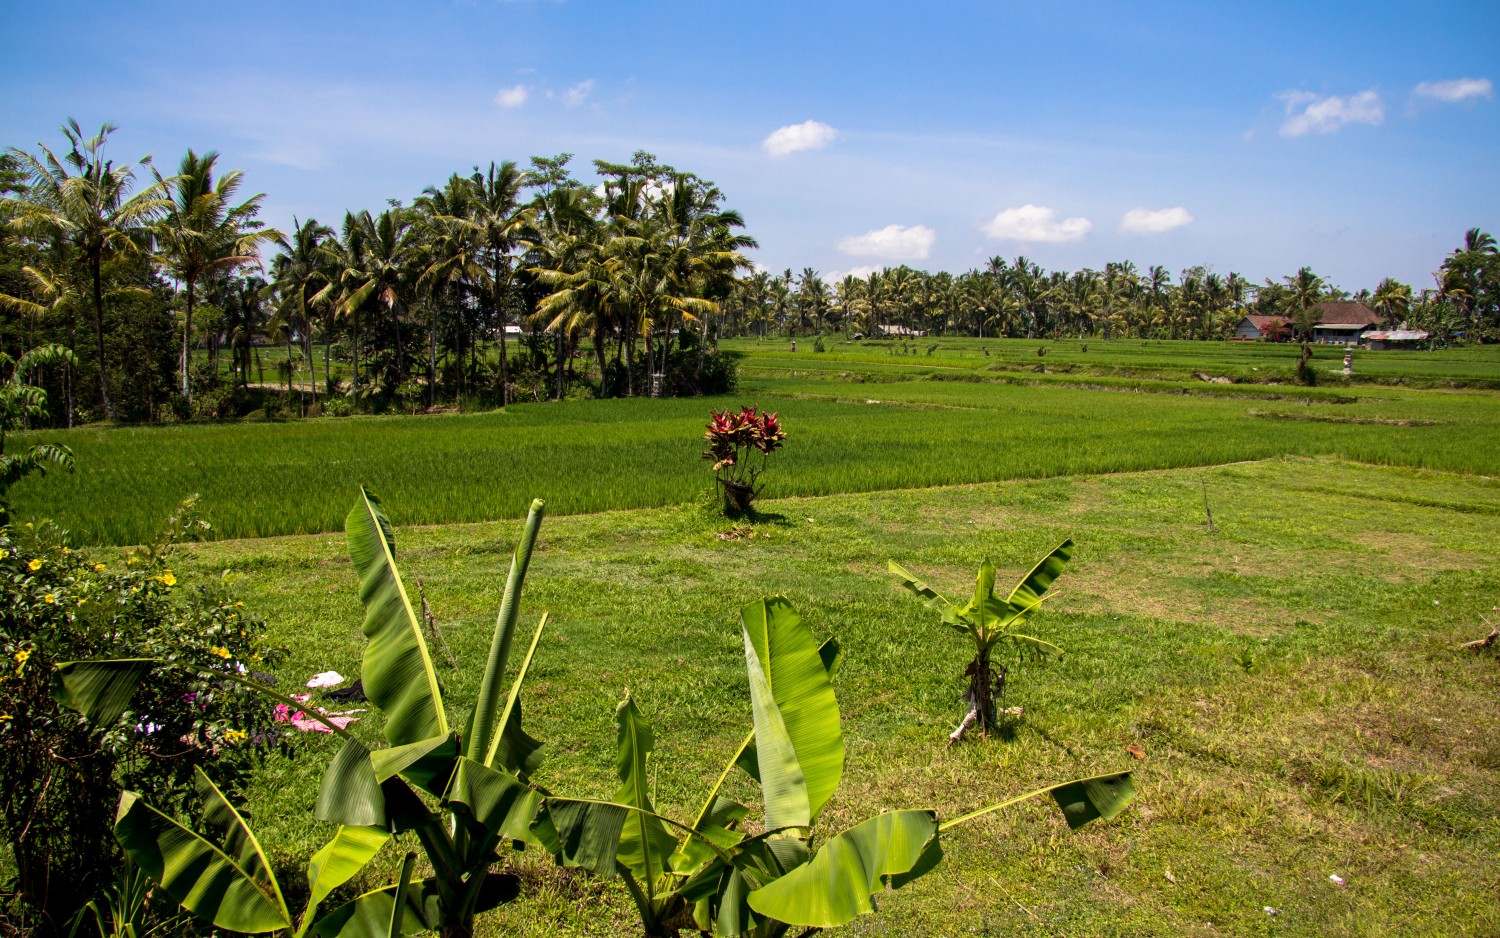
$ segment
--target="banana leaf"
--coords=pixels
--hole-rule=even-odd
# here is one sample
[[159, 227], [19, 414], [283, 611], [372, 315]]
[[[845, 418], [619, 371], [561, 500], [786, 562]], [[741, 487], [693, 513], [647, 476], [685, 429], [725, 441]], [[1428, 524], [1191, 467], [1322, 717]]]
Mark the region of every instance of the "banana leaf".
[[789, 925], [823, 928], [837, 927], [875, 910], [871, 896], [882, 889], [890, 877], [910, 871], [919, 861], [939, 830], [935, 816], [931, 811], [894, 811], [876, 816], [827, 841], [808, 862], [748, 894], [748, 905], [756, 912]]
[[436, 671], [394, 560], [394, 534], [375, 497], [361, 486], [360, 499], [347, 517], [345, 529], [349, 552], [360, 581], [360, 598], [367, 612], [361, 628], [368, 640], [363, 662], [362, 682], [371, 703], [385, 713], [385, 737], [394, 747], [448, 736], [450, 732]]
[[325, 772], [321, 785], [315, 814], [319, 819], [353, 827], [387, 827], [387, 817], [384, 795], [370, 758], [370, 752], [357, 738], [349, 737]]
[[110, 726], [129, 708], [131, 700], [145, 678], [158, 663], [153, 659], [118, 659], [105, 661], [74, 661], [57, 664], [52, 677], [51, 694], [59, 704], [79, 712], [97, 726]]
[[1072, 555], [1073, 543], [1071, 538], [1064, 541], [1035, 565], [1013, 590], [1007, 600], [1014, 610], [1022, 610], [1039, 602], [1056, 578], [1064, 571]]
[[616, 857], [623, 827], [630, 810], [624, 806], [607, 802], [546, 798], [532, 825], [532, 839], [550, 853], [559, 865], [583, 867], [602, 877], [612, 877], [616, 871]]
[[530, 830], [543, 800], [540, 793], [522, 783], [514, 777], [487, 767], [468, 758], [460, 758], [446, 802], [455, 812], [467, 817], [486, 830], [496, 835], [516, 840], [525, 840], [531, 837]]
[[615, 795], [617, 802], [641, 810], [631, 812], [621, 832], [616, 858], [643, 886], [648, 900], [654, 900], [657, 880], [670, 869], [669, 859], [677, 848], [677, 840], [654, 815], [647, 776], [647, 763], [654, 748], [654, 734], [628, 694], [618, 706], [616, 714], [617, 738], [617, 773], [621, 784]]
[[[543, 613], [526, 654], [513, 682], [500, 717], [501, 731], [495, 735], [489, 746], [476, 748], [484, 754], [483, 762], [486, 766], [510, 773], [525, 781], [541, 762], [540, 751], [544, 744], [529, 736], [522, 728], [522, 712], [520, 693], [535, 657], [536, 651], [548, 620], [548, 615]], [[476, 723], [480, 708], [476, 708]]]
[[336, 888], [346, 882], [367, 865], [392, 836], [382, 827], [361, 827], [341, 826], [331, 841], [313, 855], [308, 864], [308, 876], [310, 895], [299, 934], [305, 933], [319, 904]]
[[455, 733], [377, 750], [370, 753], [370, 761], [378, 781], [383, 782], [390, 777], [398, 775], [430, 794], [439, 796], [446, 790], [459, 750], [459, 743]]
[[957, 630], [966, 634], [970, 632], [970, 626], [963, 620], [960, 607], [949, 601], [930, 586], [893, 561], [888, 561], [888, 571], [900, 579], [904, 587], [924, 601], [927, 607], [939, 613], [942, 622]]
[[291, 917], [257, 841], [234, 809], [217, 794], [227, 812], [218, 818], [238, 829], [231, 853], [142, 801], [137, 794], [126, 791], [121, 797], [114, 830], [117, 838], [130, 859], [180, 905], [219, 928], [253, 935], [291, 928]]
[[1034, 790], [1007, 800], [966, 814], [943, 823], [940, 829], [945, 831], [953, 827], [1043, 794], [1051, 794], [1072, 830], [1096, 819], [1110, 820], [1132, 802], [1136, 794], [1131, 772], [1126, 771], [1078, 779]]
[[[317, 921], [307, 933], [318, 938], [390, 938], [396, 903], [397, 885], [393, 884], [364, 894], [342, 905]], [[399, 924], [401, 936], [417, 936], [436, 928], [441, 920], [436, 883], [428, 878], [416, 889], [407, 889], [403, 898], [403, 913]]]
[[[544, 501], [536, 498], [531, 504], [521, 538], [514, 551], [474, 710], [471, 715], [465, 741], [465, 755], [490, 767], [496, 767], [496, 726], [502, 733], [509, 729], [507, 723], [501, 716], [501, 693], [515, 627], [519, 616], [521, 591], [544, 513]], [[520, 684], [519, 678], [513, 685], [512, 699]], [[501, 765], [508, 771], [515, 772], [515, 765]]]
[[842, 774], [844, 749], [837, 704], [827, 667], [819, 653], [819, 645], [785, 598], [773, 597], [743, 606], [742, 615], [759, 775], [763, 786], [766, 828], [809, 827], [838, 786]]

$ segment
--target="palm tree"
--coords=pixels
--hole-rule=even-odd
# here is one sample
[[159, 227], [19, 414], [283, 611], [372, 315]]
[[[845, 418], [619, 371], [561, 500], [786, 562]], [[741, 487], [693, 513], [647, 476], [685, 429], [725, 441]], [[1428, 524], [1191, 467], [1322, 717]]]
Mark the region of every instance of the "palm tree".
[[[106, 122], [94, 136], [86, 137], [77, 121], [71, 118], [61, 129], [70, 147], [61, 158], [40, 143], [38, 156], [11, 149], [27, 177], [25, 190], [0, 202], [11, 216], [10, 226], [41, 242], [59, 239], [67, 244], [84, 270], [90, 287], [98, 359], [100, 400], [107, 420], [115, 419], [110, 397], [104, 335], [105, 266], [111, 259], [143, 252], [151, 224], [169, 208], [166, 180], [159, 180], [132, 195], [135, 166], [116, 166], [102, 154], [108, 138], [117, 128]], [[135, 165], [149, 167], [149, 156]]]
[[234, 170], [214, 179], [214, 169], [219, 155], [212, 151], [199, 155], [190, 149], [182, 159], [177, 176], [166, 179], [155, 173], [158, 183], [169, 195], [169, 208], [155, 228], [159, 256], [169, 274], [184, 286], [185, 312], [180, 363], [180, 390], [184, 397], [190, 399], [190, 358], [195, 292], [201, 278], [212, 272], [229, 270], [258, 261], [258, 246], [278, 242], [282, 236], [274, 229], [264, 229], [256, 219], [264, 194], [257, 194], [237, 205], [232, 204], [243, 179], [242, 171]]
[[232, 363], [232, 372], [237, 375], [239, 385], [248, 389], [251, 355], [255, 338], [266, 333], [267, 323], [264, 302], [268, 284], [258, 276], [233, 279], [229, 287], [224, 308], [225, 314], [224, 327]]
[[[335, 270], [328, 246], [333, 237], [333, 230], [311, 218], [301, 223], [294, 217], [292, 238], [276, 232], [276, 240], [281, 252], [274, 259], [272, 265], [272, 282], [263, 288], [262, 295], [266, 297], [275, 296], [278, 313], [283, 319], [296, 322], [304, 338], [306, 357], [311, 369], [312, 357], [312, 324], [319, 307], [331, 317], [332, 305], [318, 299], [334, 282]], [[324, 327], [325, 351], [325, 384], [330, 376], [331, 322]], [[317, 401], [317, 387], [314, 373], [313, 400]]]
[[474, 227], [477, 240], [484, 250], [488, 296], [500, 337], [502, 405], [508, 402], [508, 356], [506, 340], [507, 308], [512, 290], [514, 268], [511, 255], [515, 249], [526, 246], [523, 236], [532, 219], [532, 208], [521, 203], [519, 194], [526, 178], [513, 161], [507, 161], [497, 166], [493, 161], [485, 174], [475, 167], [472, 177], [473, 195], [468, 204], [468, 220]]
[[1378, 285], [1371, 299], [1373, 307], [1380, 314], [1387, 325], [1391, 326], [1406, 319], [1410, 309], [1412, 298], [1411, 287], [1387, 276]]
[[1307, 342], [1311, 337], [1316, 320], [1317, 306], [1321, 299], [1324, 285], [1322, 279], [1308, 267], [1301, 267], [1295, 275], [1283, 278], [1289, 290], [1286, 302], [1286, 310], [1297, 327], [1303, 342]]

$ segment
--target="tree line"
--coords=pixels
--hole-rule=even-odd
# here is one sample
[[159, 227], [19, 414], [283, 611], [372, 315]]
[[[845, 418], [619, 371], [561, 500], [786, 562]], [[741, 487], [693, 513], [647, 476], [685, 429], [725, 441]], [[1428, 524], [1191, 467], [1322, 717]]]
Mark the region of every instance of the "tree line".
[[742, 280], [725, 312], [729, 332], [744, 334], [843, 332], [852, 335], [913, 334], [1043, 338], [1067, 336], [1113, 338], [1228, 339], [1245, 314], [1283, 317], [1291, 331], [1310, 336], [1321, 302], [1360, 300], [1393, 326], [1403, 322], [1444, 337], [1463, 335], [1482, 341], [1500, 341], [1500, 261], [1494, 236], [1475, 228], [1465, 233], [1463, 244], [1443, 261], [1433, 287], [1420, 290], [1387, 276], [1373, 289], [1349, 293], [1304, 266], [1292, 275], [1256, 284], [1235, 271], [1222, 275], [1204, 266], [1189, 267], [1176, 276], [1159, 264], [1143, 270], [1129, 260], [1105, 264], [1104, 270], [1048, 271], [1023, 255], [1010, 260], [995, 255], [983, 267], [959, 274], [926, 272], [903, 265], [829, 281], [810, 267], [799, 273], [758, 271]]
[[518, 395], [561, 397], [581, 388], [600, 396], [716, 392], [728, 378], [707, 330], [756, 244], [714, 184], [638, 151], [629, 163], [594, 162], [601, 184], [590, 187], [571, 175], [571, 153], [478, 167], [381, 211], [348, 211], [337, 229], [313, 219], [295, 220], [288, 232], [265, 226], [259, 217], [263, 194], [242, 197], [243, 173], [219, 170], [217, 153], [187, 152], [174, 175], [164, 176], [147, 160], [118, 165], [106, 155], [111, 124], [90, 135], [72, 120], [63, 127], [65, 148], [8, 149], [0, 175], [0, 302], [7, 314], [0, 342], [19, 350], [54, 341], [76, 350], [76, 362], [64, 374], [49, 376], [63, 422], [218, 415], [266, 383], [258, 352], [268, 345], [281, 347], [272, 381], [284, 383], [288, 398], [361, 407], [407, 398], [428, 407], [474, 394], [503, 405]]
[[808, 267], [798, 276], [753, 269], [744, 251], [757, 245], [715, 184], [637, 151], [628, 163], [592, 162], [598, 186], [575, 178], [568, 153], [479, 166], [379, 210], [347, 211], [337, 228], [309, 217], [282, 231], [261, 222], [262, 194], [243, 196], [244, 173], [220, 168], [217, 153], [188, 151], [170, 176], [145, 159], [117, 164], [106, 152], [113, 125], [89, 134], [70, 119], [62, 147], [10, 148], [0, 157], [0, 348], [17, 359], [30, 349], [57, 343], [75, 354], [47, 374], [26, 376], [49, 389], [53, 423], [229, 416], [269, 399], [302, 411], [432, 407], [467, 399], [500, 406], [518, 399], [711, 393], [732, 388], [733, 365], [716, 351], [720, 335], [883, 335], [896, 329], [948, 335], [1226, 338], [1247, 312], [1282, 316], [1306, 332], [1324, 299], [1362, 299], [1386, 318], [1441, 334], [1500, 339], [1500, 265], [1493, 236], [1474, 228], [1443, 262], [1434, 287], [1417, 291], [1391, 278], [1351, 296], [1304, 267], [1294, 275], [1261, 283], [1195, 266], [1179, 274], [1122, 260], [1099, 270], [1047, 271], [1023, 255], [956, 275], [901, 266], [830, 282]]

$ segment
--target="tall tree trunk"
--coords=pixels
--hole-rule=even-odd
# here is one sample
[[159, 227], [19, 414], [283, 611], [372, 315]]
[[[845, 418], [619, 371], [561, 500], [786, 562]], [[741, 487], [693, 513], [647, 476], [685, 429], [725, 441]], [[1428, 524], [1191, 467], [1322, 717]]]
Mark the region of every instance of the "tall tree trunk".
[[500, 368], [502, 399], [502, 407], [508, 406], [509, 401], [508, 352], [507, 348], [506, 321], [500, 276], [501, 264], [497, 248], [492, 268], [492, 302], [500, 336]]
[[309, 368], [309, 378], [313, 405], [318, 403], [318, 390], [316, 384], [316, 377], [315, 360], [313, 352], [313, 343], [311, 332], [310, 318], [304, 317], [305, 328], [303, 338], [306, 358]]
[[102, 260], [93, 257], [90, 262], [97, 345], [101, 400], [107, 422], [115, 421], [115, 415], [109, 394], [104, 334], [101, 271]]
[[354, 310], [353, 315], [352, 342], [353, 386], [357, 387], [360, 382], [360, 363], [359, 356], [360, 348], [359, 319], [358, 310]]
[[194, 306], [194, 284], [192, 278], [186, 278], [185, 283], [185, 291], [186, 303], [180, 363], [181, 373], [180, 391], [190, 403], [189, 362], [191, 338], [192, 317]]
[[430, 313], [429, 326], [429, 353], [427, 375], [427, 392], [429, 408], [436, 405], [436, 310], [432, 309]]
[[404, 382], [405, 378], [404, 347], [400, 325], [400, 317], [394, 305], [391, 310], [395, 332], [398, 382]]
[[608, 397], [607, 386], [607, 368], [605, 342], [603, 330], [596, 327], [594, 337], [594, 345], [596, 357], [600, 371], [600, 398]]

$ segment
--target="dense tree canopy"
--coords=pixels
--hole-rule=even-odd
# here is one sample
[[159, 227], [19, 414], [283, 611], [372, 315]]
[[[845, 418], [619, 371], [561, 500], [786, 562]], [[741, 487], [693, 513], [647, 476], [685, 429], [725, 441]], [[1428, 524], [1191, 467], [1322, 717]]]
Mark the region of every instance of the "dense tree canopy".
[[[314, 219], [294, 220], [288, 233], [265, 227], [259, 216], [262, 195], [241, 199], [242, 172], [219, 169], [217, 153], [188, 151], [172, 176], [163, 176], [145, 160], [117, 166], [105, 153], [112, 125], [89, 137], [73, 120], [63, 127], [66, 150], [9, 148], [0, 162], [0, 350], [16, 357], [39, 345], [57, 342], [77, 354], [37, 380], [48, 389], [53, 422], [228, 415], [276, 392], [296, 407], [428, 406], [470, 397], [498, 405], [584, 393], [605, 396], [724, 391], [729, 372], [713, 350], [720, 335], [972, 336], [1224, 339], [1247, 312], [1280, 316], [1306, 336], [1322, 301], [1352, 298], [1308, 267], [1256, 286], [1239, 273], [1110, 262], [1102, 270], [1048, 271], [1024, 255], [955, 274], [898, 266], [831, 280], [813, 268], [778, 273], [753, 269], [743, 251], [757, 245], [715, 184], [637, 151], [628, 163], [593, 162], [598, 186], [574, 178], [571, 153], [477, 166], [380, 211], [350, 210], [336, 230]], [[1393, 324], [1405, 322], [1447, 338], [1500, 339], [1500, 258], [1493, 235], [1473, 228], [1440, 268], [1433, 288], [1418, 290], [1389, 278], [1355, 295]]]

